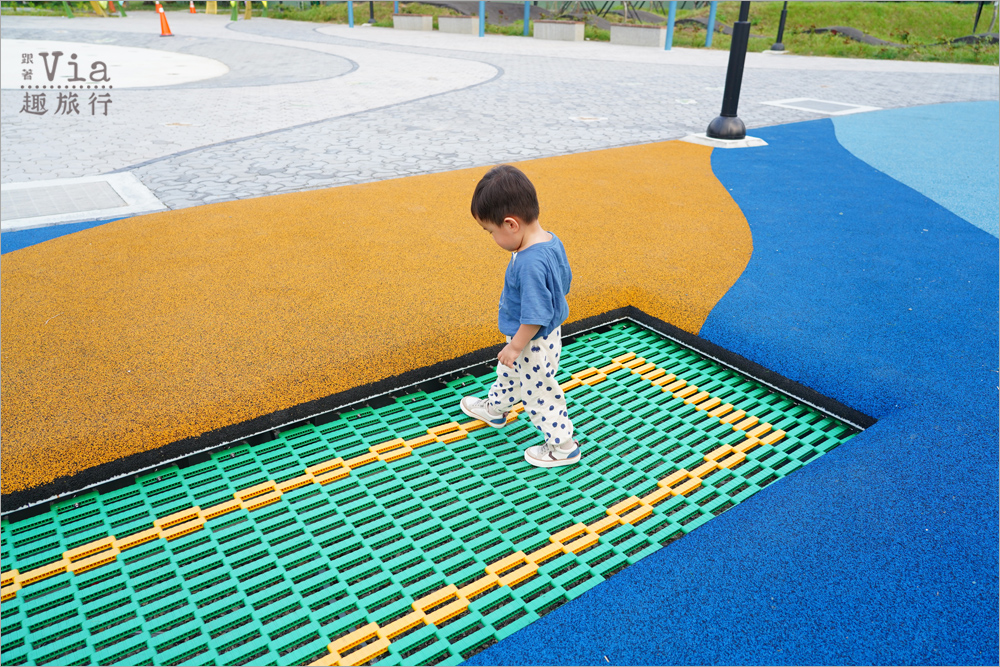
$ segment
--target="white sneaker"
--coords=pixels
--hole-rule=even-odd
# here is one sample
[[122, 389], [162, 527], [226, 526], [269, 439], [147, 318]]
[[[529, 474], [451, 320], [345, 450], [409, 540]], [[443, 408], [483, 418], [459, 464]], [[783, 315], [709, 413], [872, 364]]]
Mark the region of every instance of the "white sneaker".
[[463, 398], [460, 403], [462, 411], [467, 415], [475, 419], [481, 420], [487, 425], [498, 429], [504, 427], [507, 423], [507, 412], [500, 413], [492, 410], [489, 401], [482, 399], [467, 396]]
[[549, 468], [575, 464], [581, 460], [581, 449], [575, 440], [564, 449], [557, 446], [553, 447], [547, 444], [532, 446], [525, 451], [524, 458], [530, 464], [537, 467]]

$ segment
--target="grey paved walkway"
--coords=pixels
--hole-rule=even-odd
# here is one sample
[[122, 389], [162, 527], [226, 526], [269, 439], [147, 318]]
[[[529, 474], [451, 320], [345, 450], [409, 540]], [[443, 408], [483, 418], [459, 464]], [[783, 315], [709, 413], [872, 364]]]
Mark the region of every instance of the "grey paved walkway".
[[[176, 38], [169, 48], [224, 61], [232, 71], [222, 77], [185, 85], [115, 91], [115, 129], [96, 132], [94, 118], [39, 118], [18, 114], [22, 91], [2, 91], [3, 183], [131, 171], [171, 208], [677, 138], [702, 130], [720, 109], [726, 53], [675, 48], [672, 52], [591, 42], [568, 44], [505, 36], [470, 37], [258, 19], [232, 24], [223, 17], [173, 13], [168, 16]], [[892, 107], [999, 98], [996, 67], [843, 60], [749, 54], [739, 113], [749, 128], [823, 117], [816, 113], [764, 105], [766, 101], [807, 97], [879, 107]], [[50, 19], [4, 17], [2, 39], [55, 39], [156, 48], [168, 47], [138, 11], [127, 19]], [[58, 137], [73, 136], [69, 145], [60, 145]]]

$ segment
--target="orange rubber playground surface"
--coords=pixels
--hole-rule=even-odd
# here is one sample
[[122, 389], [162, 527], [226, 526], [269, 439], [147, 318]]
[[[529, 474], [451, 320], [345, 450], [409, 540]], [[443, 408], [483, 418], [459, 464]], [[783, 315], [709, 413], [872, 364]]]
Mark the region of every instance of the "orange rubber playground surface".
[[[469, 194], [485, 169], [474, 169], [218, 204], [120, 220], [13, 253], [3, 259], [3, 476], [5, 493], [21, 491], [119, 459], [471, 353], [497, 344], [494, 276], [501, 274], [507, 257], [491, 245], [468, 213]], [[745, 218], [711, 172], [709, 148], [675, 141], [517, 163], [542, 191], [543, 221], [573, 249], [574, 289], [570, 296], [571, 322], [631, 305], [694, 334], [749, 260], [753, 248]]]

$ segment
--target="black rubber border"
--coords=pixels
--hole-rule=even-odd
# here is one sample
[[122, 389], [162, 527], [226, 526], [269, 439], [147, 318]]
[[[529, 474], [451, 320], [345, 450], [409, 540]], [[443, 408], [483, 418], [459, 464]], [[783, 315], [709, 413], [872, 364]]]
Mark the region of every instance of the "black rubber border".
[[[0, 496], [0, 513], [13, 523], [38, 515], [48, 510], [50, 502], [96, 490], [105, 493], [132, 484], [136, 475], [175, 465], [182, 468], [207, 460], [212, 451], [242, 443], [259, 444], [276, 438], [279, 430], [285, 431], [307, 424], [321, 425], [334, 420], [342, 413], [366, 406], [377, 407], [393, 402], [392, 392], [415, 390], [433, 391], [442, 388], [451, 374], [468, 372], [469, 367], [484, 363], [491, 369], [502, 344], [497, 344], [462, 356], [365, 385], [166, 445], [154, 450], [138, 453], [90, 468], [70, 476], [61, 477], [48, 484]], [[862, 430], [874, 424], [875, 419], [708, 341], [652, 316], [631, 305], [565, 325], [563, 329], [564, 338], [587, 332], [607, 331], [614, 323], [629, 319], [787, 395]]]
[[862, 431], [875, 424], [877, 420], [871, 416], [849, 407], [806, 386], [789, 379], [754, 362], [698, 336], [687, 332], [632, 307], [628, 307], [629, 318], [710, 358], [721, 363], [798, 401], [809, 405]]

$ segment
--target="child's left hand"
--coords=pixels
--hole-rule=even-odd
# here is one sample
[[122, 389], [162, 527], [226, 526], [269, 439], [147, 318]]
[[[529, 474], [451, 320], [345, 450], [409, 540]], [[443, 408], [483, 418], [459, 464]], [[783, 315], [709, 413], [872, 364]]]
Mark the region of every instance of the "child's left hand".
[[514, 363], [522, 350], [513, 348], [512, 343], [508, 343], [500, 352], [498, 355], [498, 361], [502, 364], [514, 370]]

